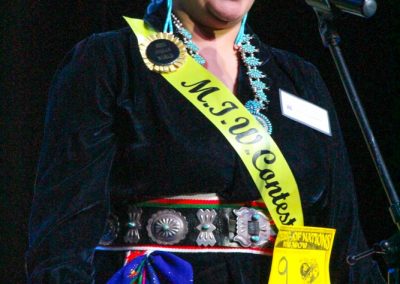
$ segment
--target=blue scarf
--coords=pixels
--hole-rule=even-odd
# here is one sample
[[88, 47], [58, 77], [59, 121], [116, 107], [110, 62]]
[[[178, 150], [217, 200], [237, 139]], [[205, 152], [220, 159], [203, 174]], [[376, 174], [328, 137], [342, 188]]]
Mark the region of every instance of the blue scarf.
[[156, 251], [149, 254], [145, 254], [137, 257], [127, 263], [124, 267], [114, 274], [112, 278], [106, 283], [111, 284], [185, 284], [193, 284], [193, 270], [191, 264], [171, 253], [159, 251]]

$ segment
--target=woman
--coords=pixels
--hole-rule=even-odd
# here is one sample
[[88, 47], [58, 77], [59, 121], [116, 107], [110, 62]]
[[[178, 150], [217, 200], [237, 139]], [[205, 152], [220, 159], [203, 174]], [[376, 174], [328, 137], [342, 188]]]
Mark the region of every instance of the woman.
[[[140, 51], [138, 44], [138, 35], [127, 28], [118, 31], [94, 35], [81, 42], [70, 52], [57, 72], [50, 93], [45, 135], [39, 166], [32, 211], [30, 234], [30, 248], [27, 254], [28, 280], [34, 283], [104, 283], [124, 264], [126, 251], [134, 250], [133, 256], [150, 247], [160, 251], [169, 251], [193, 266], [194, 283], [261, 283], [267, 280], [271, 263], [271, 248], [277, 230], [264, 206], [256, 202], [261, 196], [240, 157], [217, 129], [151, 66], [146, 66], [144, 57], [157, 58], [147, 49]], [[369, 259], [349, 268], [345, 261], [347, 255], [365, 250], [365, 243], [357, 216], [356, 199], [345, 148], [331, 100], [315, 67], [297, 56], [265, 46], [244, 23], [254, 0], [161, 0], [151, 2], [144, 19], [157, 31], [172, 32], [184, 42], [188, 53], [221, 81], [240, 100], [278, 144], [296, 179], [300, 193], [305, 225], [337, 229], [331, 261], [331, 279], [333, 283], [381, 283], [382, 279], [375, 264]], [[325, 129], [307, 125], [283, 115], [281, 97], [286, 94], [293, 95], [328, 111], [329, 127]], [[258, 217], [251, 221], [254, 239], [240, 241], [241, 234], [235, 229], [240, 220], [239, 208]], [[164, 220], [181, 221], [175, 232], [165, 221], [158, 231], [155, 224]], [[201, 236], [203, 228], [214, 237], [210, 240]], [[260, 226], [268, 226], [267, 236], [261, 235]], [[170, 239], [161, 239], [164, 233]]]

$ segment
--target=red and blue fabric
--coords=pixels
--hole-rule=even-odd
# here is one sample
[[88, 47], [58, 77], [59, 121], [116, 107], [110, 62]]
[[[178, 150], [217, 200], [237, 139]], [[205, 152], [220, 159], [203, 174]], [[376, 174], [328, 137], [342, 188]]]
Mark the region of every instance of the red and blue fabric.
[[179, 257], [169, 252], [155, 251], [154, 252], [136, 255], [127, 262], [124, 267], [114, 274], [112, 278], [108, 282], [108, 284], [185, 284], [193, 284], [193, 270], [191, 264]]

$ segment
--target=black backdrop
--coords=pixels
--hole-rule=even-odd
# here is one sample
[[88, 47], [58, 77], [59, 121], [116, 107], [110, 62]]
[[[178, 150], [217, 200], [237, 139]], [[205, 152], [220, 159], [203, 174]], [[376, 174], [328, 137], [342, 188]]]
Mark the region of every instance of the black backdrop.
[[[0, 138], [1, 148], [1, 201], [0, 262], [2, 283], [24, 283], [23, 254], [27, 245], [27, 229], [37, 157], [42, 137], [44, 115], [48, 88], [53, 74], [62, 57], [76, 42], [92, 33], [118, 28], [125, 25], [120, 15], [141, 17], [146, 0], [106, 0], [30, 1], [14, 0], [0, 4], [1, 34], [1, 82], [0, 86], [1, 126]], [[338, 111], [350, 155], [359, 197], [361, 219], [369, 242], [373, 243], [392, 234], [395, 230], [388, 213], [386, 199], [354, 118], [327, 50], [323, 49], [317, 29], [316, 17], [303, 0], [257, 0], [249, 20], [256, 32], [270, 45], [292, 51], [317, 65], [330, 90]], [[400, 160], [400, 151], [396, 148], [400, 137], [398, 126], [400, 121], [399, 74], [400, 37], [399, 4], [394, 0], [378, 1], [379, 7], [376, 16], [368, 20], [347, 15], [338, 25], [343, 39], [342, 48], [350, 66], [355, 82], [395, 184], [399, 187], [400, 175], [397, 165]]]

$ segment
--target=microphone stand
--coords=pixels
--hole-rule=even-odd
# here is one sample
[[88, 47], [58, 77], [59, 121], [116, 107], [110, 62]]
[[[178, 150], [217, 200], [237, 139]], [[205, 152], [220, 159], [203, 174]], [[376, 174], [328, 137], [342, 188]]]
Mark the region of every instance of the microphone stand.
[[373, 254], [378, 254], [382, 255], [389, 268], [388, 271], [388, 284], [400, 284], [400, 201], [389, 174], [363, 108], [360, 100], [339, 46], [340, 38], [334, 24], [335, 16], [340, 12], [334, 5], [330, 10], [322, 9], [316, 5], [309, 4], [313, 1], [307, 1], [309, 5], [313, 7], [318, 19], [320, 33], [324, 46], [329, 48], [349, 101], [356, 118], [373, 161], [390, 204], [389, 211], [398, 230], [393, 236], [376, 244], [368, 251], [346, 257], [349, 265], [354, 265], [357, 261]]

